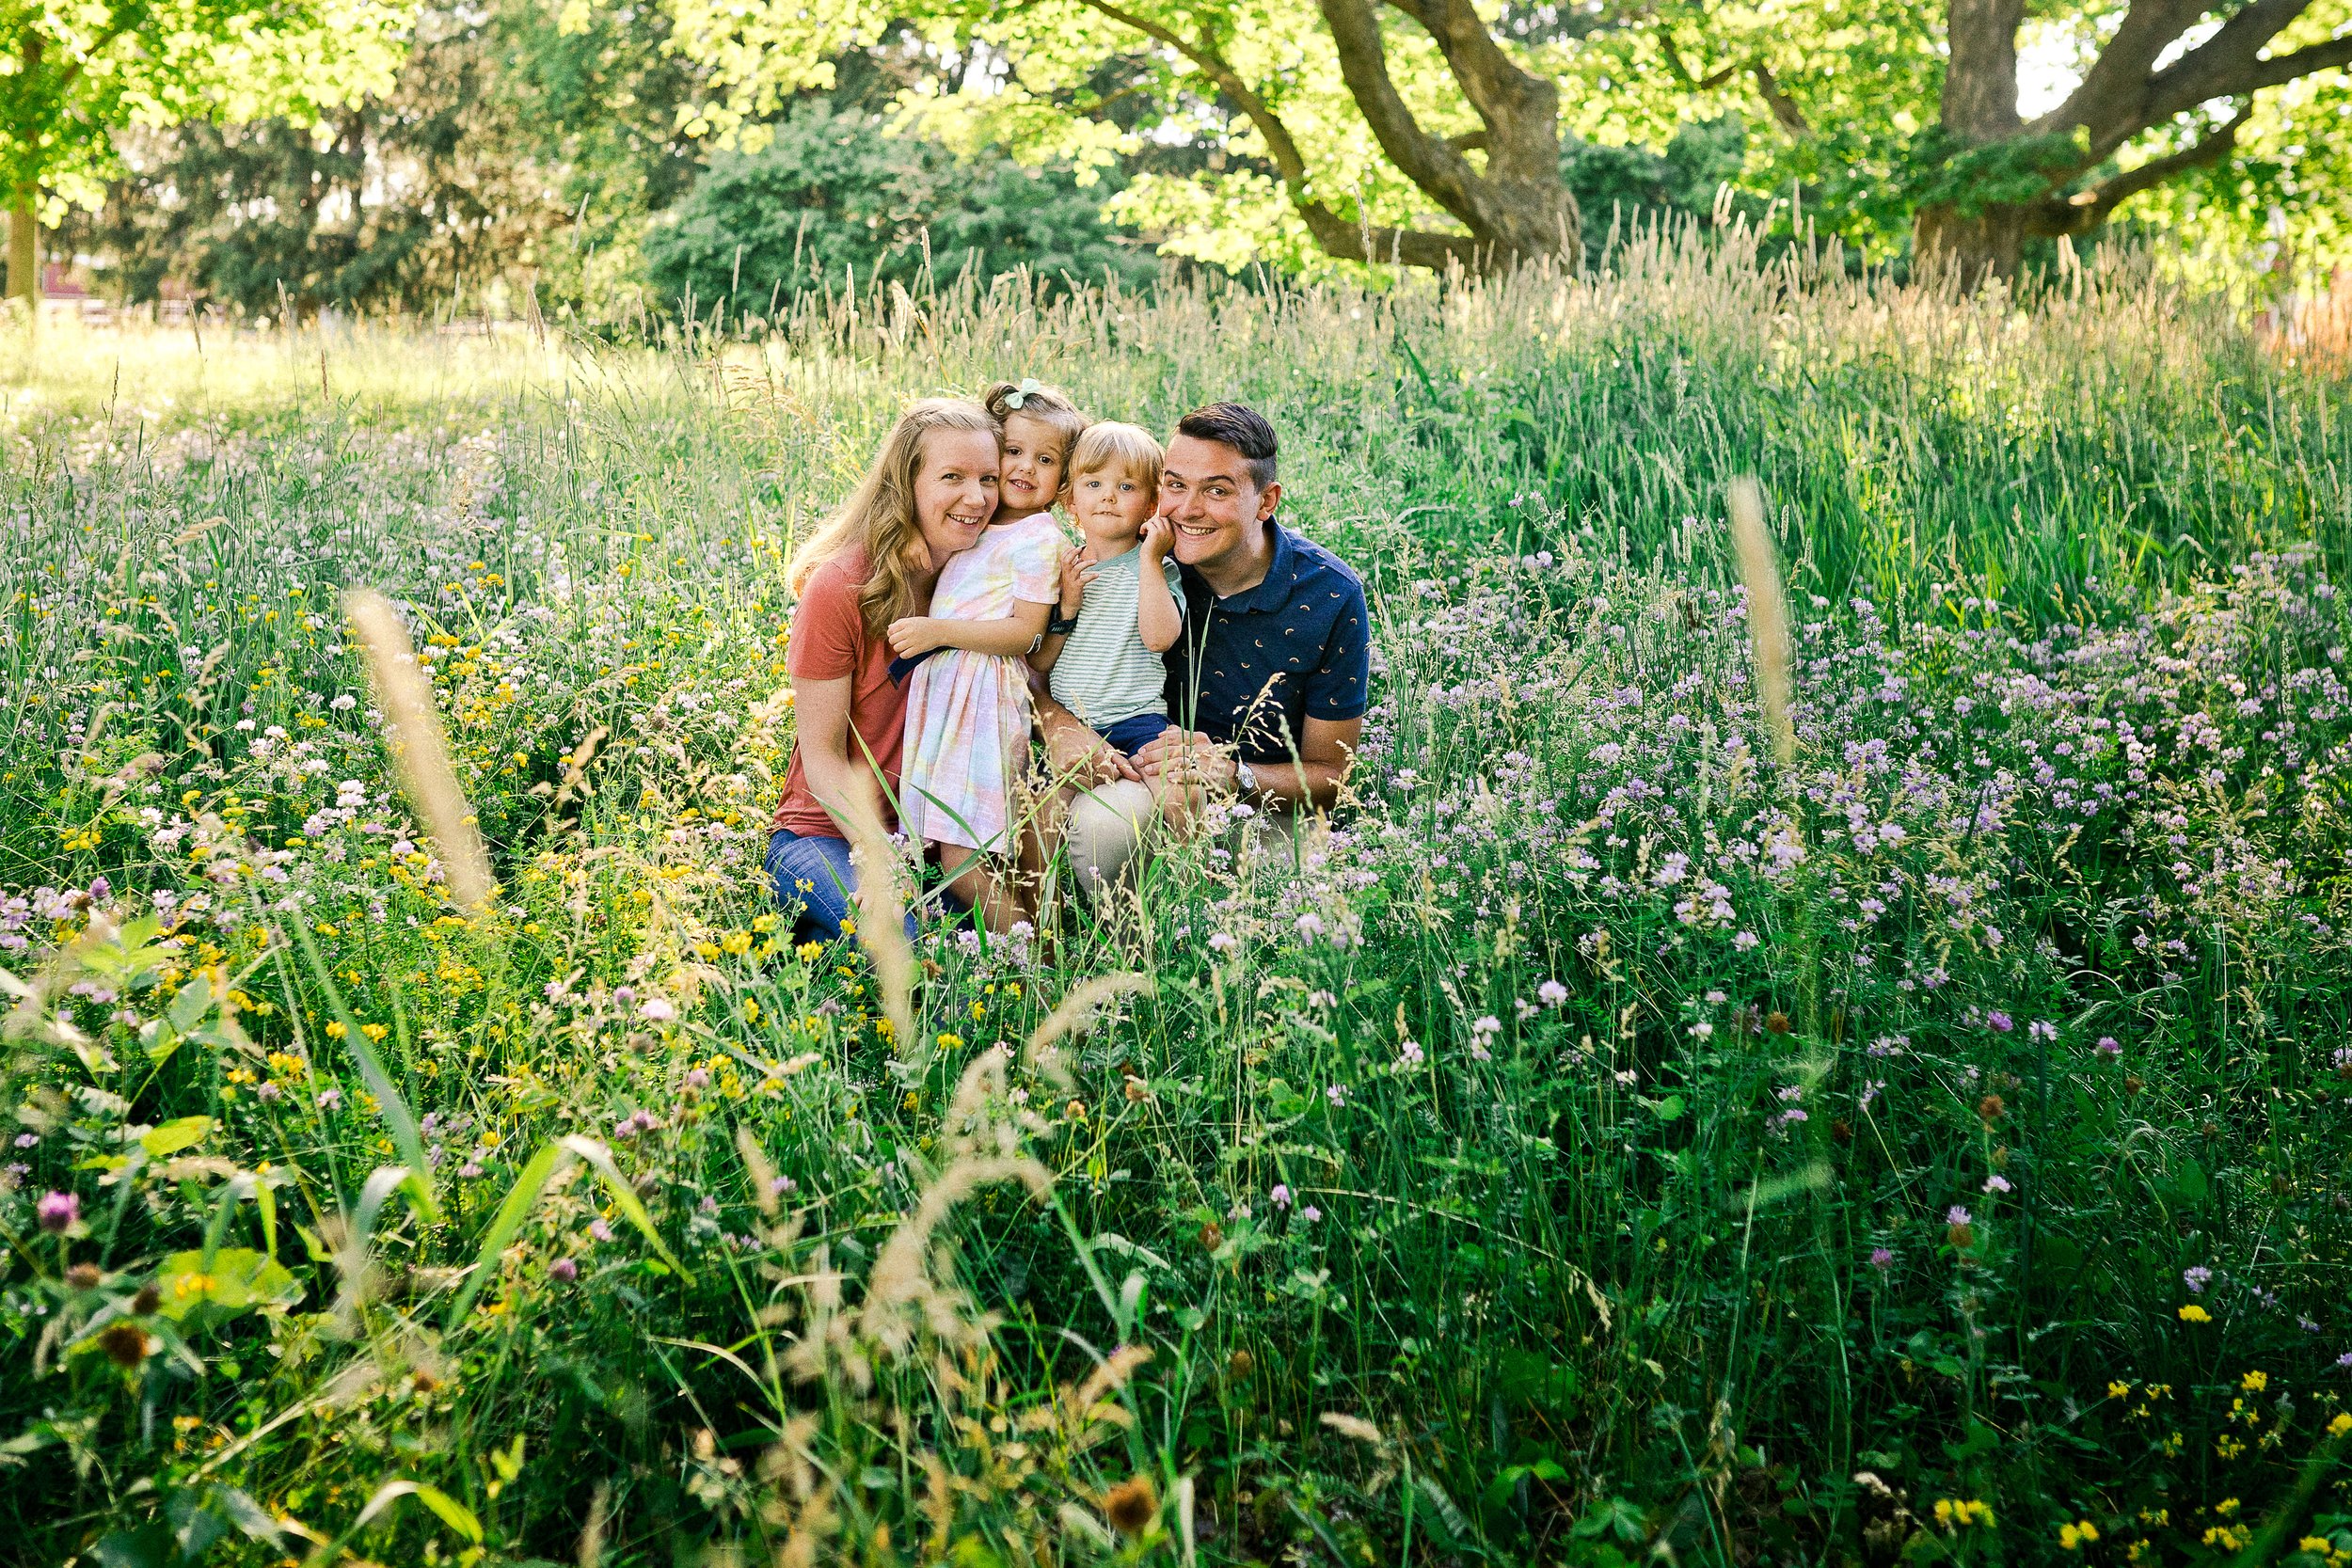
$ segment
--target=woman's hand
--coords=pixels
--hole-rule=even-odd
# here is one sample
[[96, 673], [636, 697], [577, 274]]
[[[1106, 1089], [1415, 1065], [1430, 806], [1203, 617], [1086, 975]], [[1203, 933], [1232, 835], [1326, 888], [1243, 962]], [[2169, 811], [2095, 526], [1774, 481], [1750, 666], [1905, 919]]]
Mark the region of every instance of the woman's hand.
[[944, 644], [935, 619], [930, 617], [913, 616], [901, 618], [891, 623], [886, 631], [887, 640], [896, 655], [902, 657], [910, 657], [930, 651]]

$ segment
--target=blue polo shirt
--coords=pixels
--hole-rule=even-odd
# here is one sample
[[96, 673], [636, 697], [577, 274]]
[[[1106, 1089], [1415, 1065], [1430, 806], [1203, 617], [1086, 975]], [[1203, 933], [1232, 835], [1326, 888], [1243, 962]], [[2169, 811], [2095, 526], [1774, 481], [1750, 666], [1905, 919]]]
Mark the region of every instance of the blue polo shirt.
[[1270, 520], [1274, 560], [1261, 583], [1229, 598], [1219, 598], [1193, 568], [1183, 567], [1186, 610], [1184, 634], [1167, 655], [1168, 713], [1176, 722], [1238, 747], [1242, 758], [1253, 762], [1289, 761], [1300, 743], [1304, 719], [1342, 721], [1359, 718], [1367, 710], [1370, 666], [1369, 616], [1364, 590], [1358, 575], [1329, 550]]

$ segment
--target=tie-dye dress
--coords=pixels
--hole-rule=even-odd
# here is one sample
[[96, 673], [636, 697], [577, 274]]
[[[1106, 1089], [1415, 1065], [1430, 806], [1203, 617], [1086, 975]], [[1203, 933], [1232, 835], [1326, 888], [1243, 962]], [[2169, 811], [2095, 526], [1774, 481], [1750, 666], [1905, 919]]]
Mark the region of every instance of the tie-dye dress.
[[[1013, 847], [1009, 832], [1012, 789], [1025, 756], [1033, 711], [1025, 659], [946, 648], [925, 660], [910, 675], [900, 803], [901, 822], [911, 838], [1006, 853]], [[953, 620], [995, 620], [1012, 616], [1016, 602], [1057, 603], [1064, 537], [1048, 512], [991, 525], [974, 546], [948, 561], [934, 589], [930, 615]]]

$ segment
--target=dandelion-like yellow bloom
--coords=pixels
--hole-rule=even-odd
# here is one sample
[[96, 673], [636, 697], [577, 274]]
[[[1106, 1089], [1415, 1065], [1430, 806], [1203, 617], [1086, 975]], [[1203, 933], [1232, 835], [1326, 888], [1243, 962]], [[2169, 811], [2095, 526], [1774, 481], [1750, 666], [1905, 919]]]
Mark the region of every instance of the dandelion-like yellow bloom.
[[2178, 1309], [2177, 1316], [2181, 1321], [2195, 1323], [2210, 1323], [2212, 1318], [2205, 1308], [2196, 1304], [2187, 1304]]
[[2070, 1552], [2078, 1550], [2084, 1545], [2100, 1540], [2100, 1533], [2090, 1520], [2082, 1520], [2060, 1527], [2059, 1543], [2062, 1549]]
[[2257, 1370], [2246, 1371], [2241, 1380], [2241, 1386], [2246, 1390], [2251, 1392], [2260, 1392], [2266, 1388], [2267, 1377], [2265, 1372]]

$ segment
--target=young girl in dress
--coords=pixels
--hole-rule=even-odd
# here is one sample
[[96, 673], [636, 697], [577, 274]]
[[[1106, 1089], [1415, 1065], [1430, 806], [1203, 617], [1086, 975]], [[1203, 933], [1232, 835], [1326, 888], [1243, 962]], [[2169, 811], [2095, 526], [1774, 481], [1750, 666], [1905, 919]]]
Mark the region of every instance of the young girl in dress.
[[918, 660], [910, 676], [899, 816], [907, 832], [933, 851], [951, 889], [982, 915], [992, 932], [1005, 931], [1027, 915], [1011, 875], [1013, 796], [1031, 727], [1031, 706], [1025, 658], [1043, 635], [1058, 600], [1065, 541], [1049, 510], [1063, 493], [1070, 452], [1088, 421], [1066, 395], [1032, 381], [993, 386], [982, 402], [1003, 428], [998, 511], [977, 545], [952, 558], [939, 576], [929, 615], [896, 620], [887, 632], [900, 660]]

